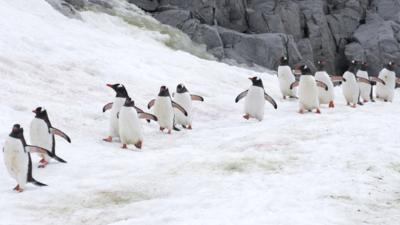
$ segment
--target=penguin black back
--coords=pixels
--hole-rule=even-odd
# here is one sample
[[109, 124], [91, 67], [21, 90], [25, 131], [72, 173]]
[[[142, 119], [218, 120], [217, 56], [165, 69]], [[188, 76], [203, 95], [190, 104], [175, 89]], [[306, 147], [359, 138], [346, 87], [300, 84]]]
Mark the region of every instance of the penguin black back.
[[288, 66], [289, 65], [288, 58], [286, 56], [282, 56], [280, 60], [280, 65], [283, 66]]
[[51, 127], [51, 123], [48, 116], [46, 109], [45, 109], [41, 107], [37, 107], [34, 111], [33, 109], [33, 113], [35, 113], [35, 118], [41, 119], [44, 120], [49, 128]]

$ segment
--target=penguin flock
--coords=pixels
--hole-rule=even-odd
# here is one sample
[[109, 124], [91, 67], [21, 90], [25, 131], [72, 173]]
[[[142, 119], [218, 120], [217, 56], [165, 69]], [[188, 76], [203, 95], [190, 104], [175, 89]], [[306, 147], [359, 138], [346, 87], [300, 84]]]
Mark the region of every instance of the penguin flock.
[[[348, 105], [354, 108], [367, 102], [374, 102], [376, 98], [388, 102], [393, 102], [395, 88], [400, 87], [400, 82], [395, 73], [396, 64], [392, 62], [387, 63], [377, 76], [370, 76], [367, 71], [368, 63], [352, 60], [348, 69], [342, 76], [331, 76], [324, 70], [324, 61], [317, 61], [317, 71], [314, 75], [306, 64], [297, 65], [293, 71], [289, 65], [288, 58], [284, 56], [280, 58], [280, 63], [277, 70], [278, 80], [281, 93], [284, 100], [288, 98], [297, 99], [299, 106], [299, 113], [312, 112], [321, 113], [320, 104], [326, 104], [331, 108], [335, 108], [335, 101], [334, 86], [341, 85], [344, 97]], [[192, 130], [192, 101], [205, 101], [202, 96], [191, 94], [184, 84], [178, 84], [175, 92], [171, 95], [167, 86], [161, 86], [158, 95], [147, 104], [148, 111], [152, 109], [152, 113], [146, 112], [135, 105], [135, 101], [130, 97], [124, 85], [119, 83], [106, 85], [114, 90], [116, 94], [113, 101], [104, 105], [103, 113], [110, 111], [108, 136], [102, 140], [106, 142], [112, 142], [116, 139], [122, 143], [121, 148], [127, 149], [130, 144], [141, 150], [143, 143], [143, 136], [141, 118], [149, 123], [153, 121], [158, 123], [160, 131], [171, 134], [172, 130], [179, 131], [178, 125], [184, 129]], [[45, 168], [52, 159], [65, 164], [65, 160], [56, 155], [56, 135], [71, 143], [70, 137], [62, 131], [52, 126], [45, 108], [38, 107], [32, 111], [35, 115], [30, 125], [30, 145], [26, 142], [23, 128], [18, 124], [14, 124], [10, 133], [5, 142], [3, 149], [5, 165], [11, 177], [15, 179], [17, 184], [14, 190], [21, 193], [25, 188], [28, 182], [38, 186], [48, 186], [34, 179], [32, 175], [32, 166], [31, 153], [40, 154], [39, 168]], [[278, 108], [276, 101], [265, 91], [261, 77], [249, 77], [252, 84], [248, 89], [240, 93], [235, 100], [236, 104], [244, 98], [244, 119], [248, 120], [252, 118], [262, 121], [264, 117], [264, 109], [266, 100], [276, 109]]]

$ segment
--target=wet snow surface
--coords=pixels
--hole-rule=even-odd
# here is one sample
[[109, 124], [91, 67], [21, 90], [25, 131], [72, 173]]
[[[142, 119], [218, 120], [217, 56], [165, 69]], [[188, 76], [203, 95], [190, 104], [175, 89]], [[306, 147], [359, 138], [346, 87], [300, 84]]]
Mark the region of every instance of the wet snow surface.
[[[34, 177], [50, 186], [42, 188], [29, 185], [25, 192], [18, 194], [12, 191], [15, 181], [9, 177], [4, 164], [0, 162], [0, 224], [88, 224], [92, 225], [115, 224], [278, 224], [283, 225], [374, 224], [398, 224], [400, 220], [400, 133], [399, 126], [400, 104], [398, 92], [394, 103], [379, 102], [354, 109], [346, 106], [340, 89], [336, 90], [338, 106], [334, 109], [322, 108], [322, 115], [311, 113], [299, 116], [297, 101], [283, 101], [280, 96], [277, 77], [267, 73], [260, 73], [211, 61], [202, 60], [183, 52], [171, 50], [162, 44], [163, 35], [127, 25], [118, 18], [90, 12], [83, 13], [83, 21], [65, 18], [43, 1], [1, 0], [0, 5], [0, 78], [0, 137], [3, 143], [14, 123], [21, 123], [27, 131], [33, 115], [31, 110], [40, 105], [46, 107], [53, 125], [71, 135], [72, 145], [57, 137], [57, 152], [68, 164], [53, 162], [45, 169], [36, 169], [39, 158], [34, 156]], [[189, 90], [206, 98], [204, 103], [194, 102], [194, 130], [175, 132], [171, 135], [160, 133], [155, 123], [148, 124], [143, 121], [144, 133], [144, 148], [140, 151], [131, 146], [131, 150], [122, 150], [119, 143], [106, 143], [100, 140], [107, 135], [109, 112], [101, 113], [102, 105], [113, 100], [114, 92], [104, 84], [117, 82], [124, 83], [130, 94], [142, 109], [158, 92], [159, 87], [164, 84], [174, 89], [179, 82], [185, 83]], [[277, 100], [279, 107], [276, 111], [267, 102], [264, 122], [246, 121], [242, 118], [243, 101], [235, 105], [234, 97], [250, 85], [247, 76], [260, 75], [263, 79], [267, 92]]]

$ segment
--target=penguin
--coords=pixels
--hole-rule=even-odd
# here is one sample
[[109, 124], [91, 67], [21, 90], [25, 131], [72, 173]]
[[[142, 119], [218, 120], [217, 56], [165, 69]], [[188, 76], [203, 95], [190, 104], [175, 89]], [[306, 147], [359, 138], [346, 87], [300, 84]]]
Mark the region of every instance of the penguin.
[[158, 96], [156, 99], [152, 99], [148, 104], [148, 109], [151, 109], [154, 105], [154, 109], [153, 111], [155, 115], [158, 119], [158, 122], [160, 126], [160, 131], [164, 131], [166, 129], [168, 130], [168, 134], [171, 134], [171, 132], [174, 127], [175, 130], [174, 123], [174, 112], [173, 108], [177, 108], [179, 110], [186, 116], [188, 116], [188, 114], [186, 110], [180, 105], [172, 100], [170, 94], [169, 89], [165, 86], [161, 86]]
[[318, 87], [322, 87], [325, 91], [329, 91], [329, 87], [324, 82], [320, 81], [316, 81], [314, 77], [311, 72], [310, 68], [306, 65], [301, 65], [299, 68], [301, 73], [300, 80], [295, 82], [291, 84], [290, 88], [293, 88], [299, 86], [299, 113], [302, 114], [307, 110], [310, 111], [316, 109], [316, 113], [320, 114], [321, 112], [319, 108], [319, 104]]
[[[365, 80], [363, 79], [357, 79], [356, 75], [357, 67], [357, 62], [356, 60], [352, 60], [348, 69], [343, 75], [343, 79], [342, 90], [348, 106], [349, 104], [351, 107], [356, 108], [356, 106], [359, 101], [360, 93], [359, 82]], [[369, 83], [369, 79], [368, 81], [364, 82]]]
[[42, 148], [38, 146], [27, 145], [23, 132], [23, 128], [18, 124], [14, 124], [11, 132], [7, 138], [3, 147], [4, 161], [9, 174], [17, 181], [17, 185], [14, 189], [15, 191], [20, 192], [24, 191], [27, 183], [32, 183], [37, 186], [47, 186], [47, 185], [38, 181], [33, 178], [32, 173], [32, 162], [30, 154], [34, 152], [42, 154], [46, 154], [53, 158], [54, 156], [49, 150]]
[[251, 80], [252, 84], [249, 89], [241, 93], [236, 97], [235, 102], [237, 103], [243, 98], [245, 98], [244, 113], [246, 114], [242, 117], [248, 120], [254, 118], [262, 122], [264, 116], [264, 112], [265, 100], [271, 103], [274, 108], [277, 109], [277, 104], [273, 98], [266, 93], [264, 88], [263, 83], [260, 77], [255, 76], [248, 79]]
[[176, 89], [176, 93], [173, 93], [173, 100], [180, 105], [187, 111], [188, 115], [184, 116], [179, 109], [175, 108], [174, 107], [175, 119], [175, 124], [178, 125], [182, 125], [183, 128], [188, 129], [192, 129], [192, 101], [199, 101], [204, 102], [204, 98], [202, 96], [190, 94], [188, 90], [185, 86], [184, 84], [178, 84]]
[[297, 88], [291, 89], [290, 90], [290, 85], [294, 82], [296, 81], [295, 75], [293, 73], [289, 65], [287, 57], [283, 56], [280, 60], [280, 64], [277, 71], [279, 84], [283, 99], [286, 99], [286, 97], [295, 98], [297, 98]]
[[384, 81], [384, 84], [380, 83], [377, 83], [376, 92], [377, 98], [384, 100], [386, 102], [392, 102], [394, 98], [394, 93], [396, 85], [396, 75], [394, 71], [396, 67], [395, 63], [390, 61], [380, 72], [378, 78], [379, 78]]
[[104, 141], [108, 142], [112, 142], [114, 136], [115, 137], [119, 138], [119, 131], [118, 127], [119, 123], [118, 120], [117, 115], [119, 111], [124, 104], [126, 100], [129, 96], [127, 91], [124, 85], [118, 83], [116, 84], [107, 84], [107, 86], [113, 89], [116, 93], [116, 95], [114, 101], [105, 105], [103, 108], [103, 113], [107, 111], [107, 110], [111, 110], [110, 122], [109, 129], [109, 136], [103, 139]]
[[317, 65], [318, 70], [315, 75], [315, 80], [323, 83], [327, 85], [328, 86], [328, 90], [324, 89], [326, 88], [320, 87], [318, 88], [318, 92], [319, 104], [329, 104], [329, 108], [334, 108], [335, 106], [334, 101], [335, 97], [334, 92], [334, 86], [332, 81], [328, 74], [325, 70], [324, 67], [325, 65], [323, 61], [319, 61], [318, 60]]
[[139, 119], [152, 120], [157, 121], [157, 117], [151, 114], [143, 112], [143, 111], [135, 106], [135, 102], [128, 97], [120, 110], [118, 114], [119, 128], [119, 135], [121, 140], [122, 146], [121, 148], [126, 149], [128, 144], [133, 144], [136, 148], [141, 149], [143, 143], [142, 128]]
[[[365, 82], [359, 82], [360, 92], [361, 98], [362, 98], [364, 103], [371, 101], [373, 101], [373, 97], [372, 95], [373, 89], [372, 91], [372, 86], [371, 81], [369, 84]], [[370, 80], [367, 69], [368, 69], [368, 66], [366, 62], [361, 62], [360, 68], [358, 70], [356, 74], [357, 77], [360, 78], [368, 80]]]
[[[66, 163], [66, 161], [56, 155], [55, 148], [56, 148], [55, 135], [57, 135], [63, 138], [68, 142], [71, 143], [71, 139], [65, 133], [58, 129], [52, 126], [47, 113], [46, 108], [38, 107], [32, 111], [35, 115], [34, 119], [31, 121], [30, 128], [30, 140], [33, 145], [38, 146], [45, 149], [51, 149], [52, 154], [54, 155], [54, 159], [62, 163]], [[47, 154], [41, 154], [41, 159], [39, 163], [39, 168], [45, 168], [49, 162], [50, 158]]]

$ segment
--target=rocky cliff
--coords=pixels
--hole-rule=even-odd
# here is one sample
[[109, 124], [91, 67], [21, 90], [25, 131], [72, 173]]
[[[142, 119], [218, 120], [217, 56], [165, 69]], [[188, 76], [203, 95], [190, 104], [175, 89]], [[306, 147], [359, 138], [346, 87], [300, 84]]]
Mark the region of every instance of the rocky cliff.
[[[226, 58], [233, 59], [241, 63], [260, 65], [272, 69], [277, 67], [279, 58], [283, 55], [288, 55], [291, 65], [304, 61], [312, 67], [316, 61], [322, 59], [327, 62], [329, 72], [339, 74], [346, 70], [349, 60], [355, 59], [369, 62], [370, 74], [377, 74], [384, 64], [391, 60], [400, 65], [400, 0], [127, 0], [150, 13], [161, 22], [178, 28], [187, 34], [192, 40], [206, 45], [209, 52], [218, 58]], [[74, 7], [85, 7], [80, 3], [84, 0], [63, 0]]]

